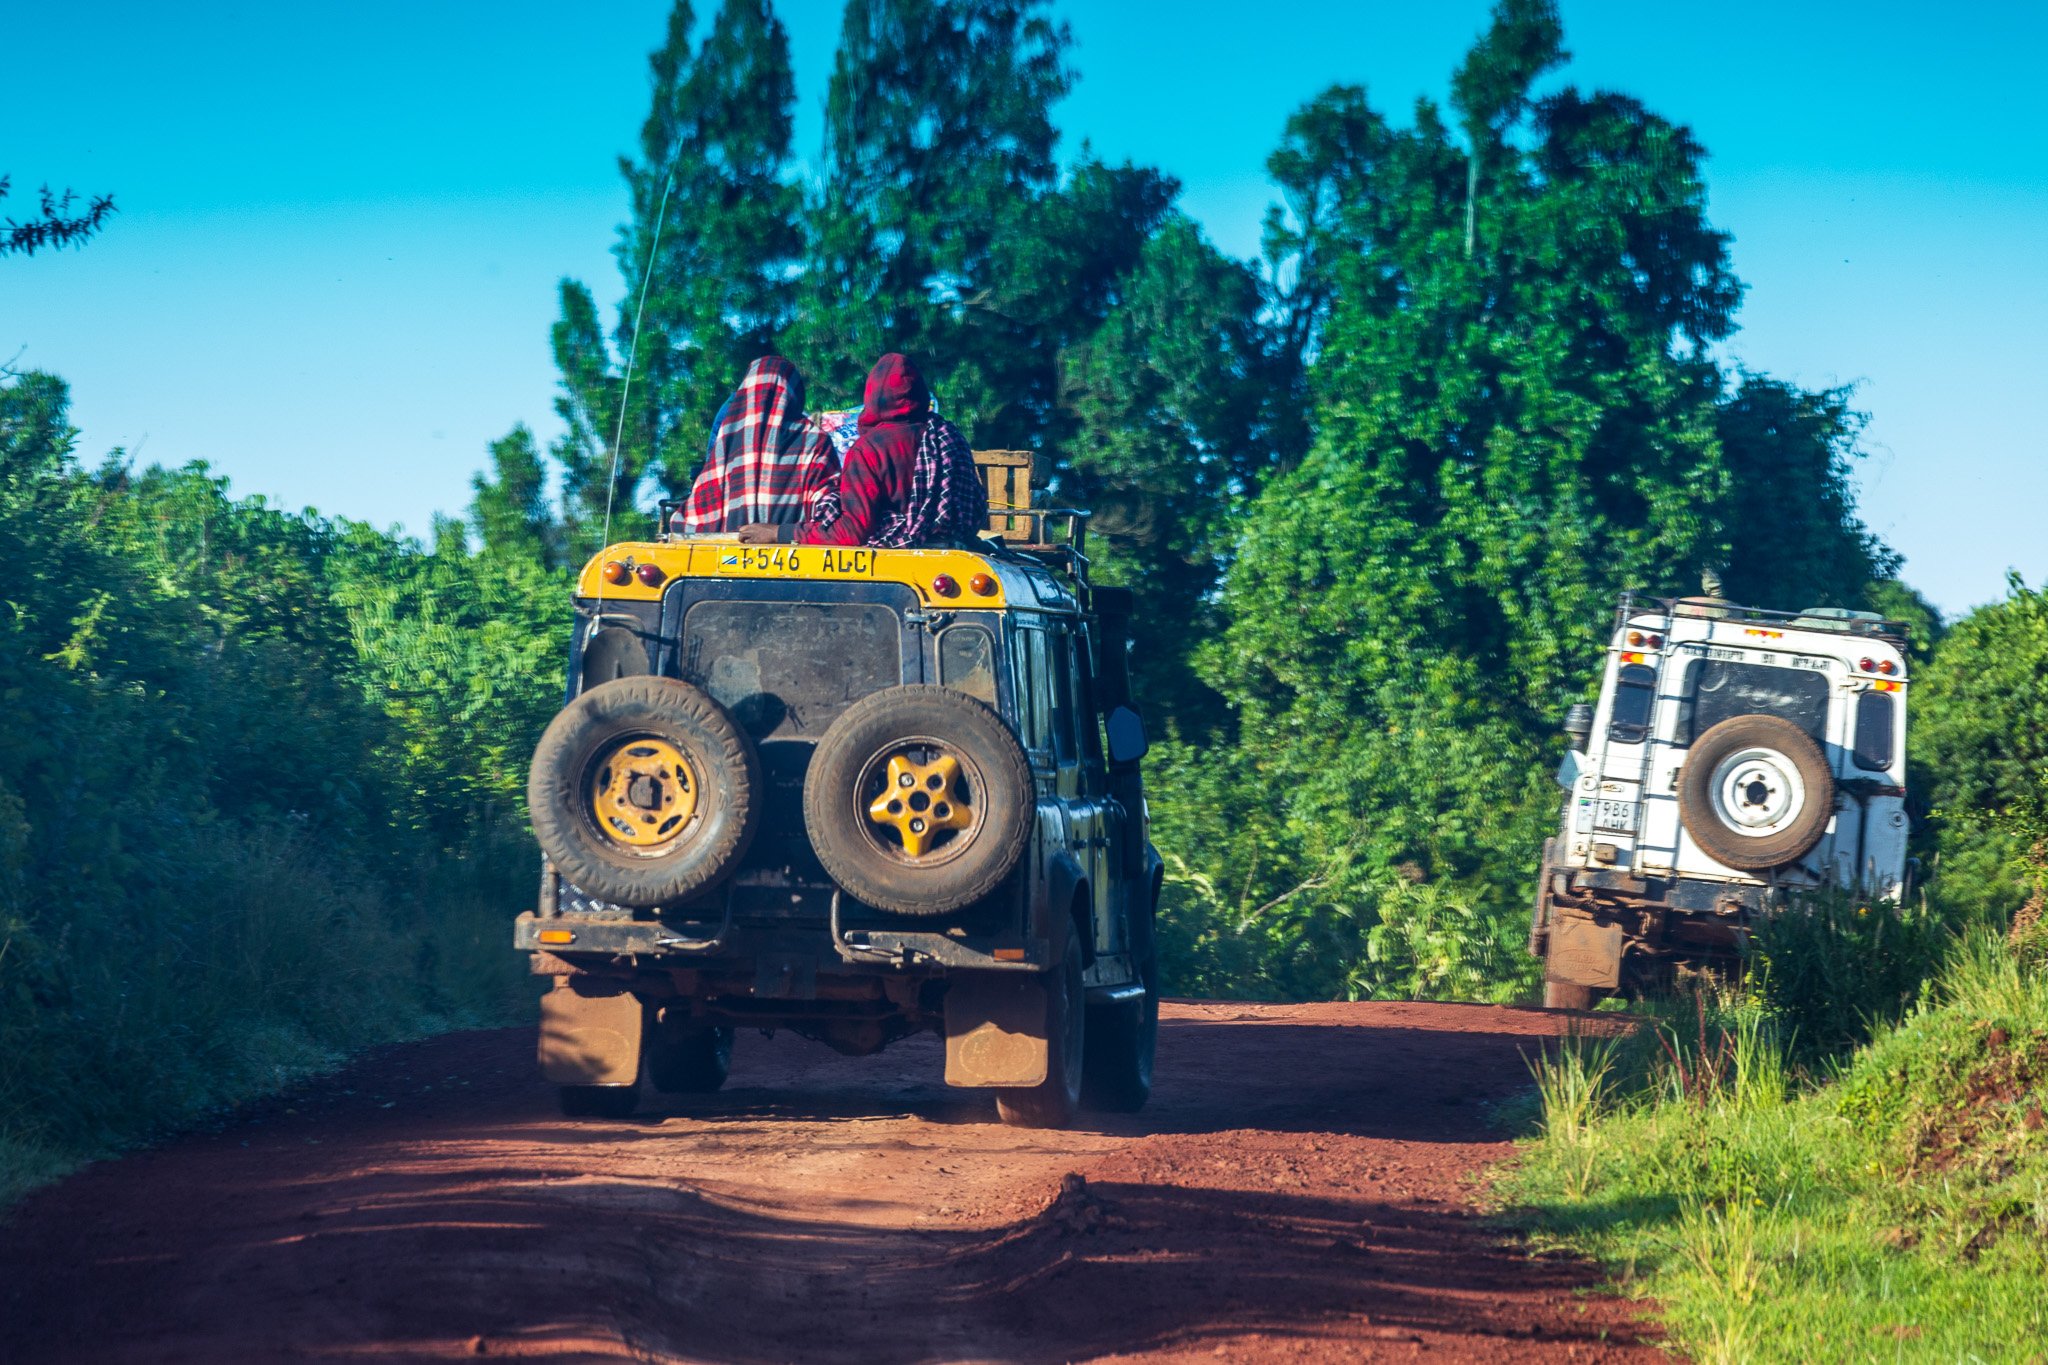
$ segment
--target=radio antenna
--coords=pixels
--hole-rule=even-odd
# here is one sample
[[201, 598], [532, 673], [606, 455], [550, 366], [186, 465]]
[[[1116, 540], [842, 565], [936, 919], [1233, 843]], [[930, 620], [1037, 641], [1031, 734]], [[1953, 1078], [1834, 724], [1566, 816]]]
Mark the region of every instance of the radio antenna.
[[[600, 552], [610, 544], [610, 527], [622, 453], [623, 430], [626, 420], [630, 391], [647, 294], [657, 259], [667, 204], [673, 184], [674, 164], [672, 159], [659, 204], [656, 223], [635, 311], [632, 337], [623, 378], [620, 405], [607, 484], [607, 497]], [[600, 572], [596, 603], [601, 609], [606, 583], [604, 575]]]

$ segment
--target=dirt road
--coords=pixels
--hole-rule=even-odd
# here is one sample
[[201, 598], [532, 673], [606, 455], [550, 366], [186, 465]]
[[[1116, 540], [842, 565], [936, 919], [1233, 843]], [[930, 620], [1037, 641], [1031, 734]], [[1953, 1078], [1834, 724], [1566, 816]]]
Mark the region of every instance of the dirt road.
[[1523, 1056], [1557, 1028], [1553, 1016], [1479, 1006], [1176, 1004], [1166, 1010], [1154, 1103], [1145, 1113], [1059, 1134], [1000, 1128], [986, 1099], [940, 1086], [940, 1049], [927, 1037], [857, 1061], [789, 1036], [742, 1035], [729, 1088], [713, 1098], [655, 1097], [627, 1123], [562, 1120], [533, 1072], [528, 1031], [473, 1032], [392, 1049], [217, 1132], [90, 1170], [26, 1202], [0, 1230], [0, 1358], [21, 1361], [437, 1360], [483, 1356], [748, 1362], [1128, 1359], [1598, 1361], [1658, 1358], [1638, 1306], [1591, 1294], [1585, 1266], [1530, 1257], [1491, 1230], [1471, 1209], [1473, 1173], [1508, 1154], [1487, 1113], [1528, 1083]]

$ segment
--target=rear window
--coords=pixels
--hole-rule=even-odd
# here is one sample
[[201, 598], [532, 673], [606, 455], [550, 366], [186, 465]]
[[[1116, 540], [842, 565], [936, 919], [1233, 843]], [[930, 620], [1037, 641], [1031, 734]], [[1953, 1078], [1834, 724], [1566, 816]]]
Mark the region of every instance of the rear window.
[[899, 618], [891, 608], [878, 604], [705, 601], [691, 605], [684, 619], [680, 676], [711, 694], [753, 737], [817, 737], [855, 700], [902, 682]]
[[1688, 665], [1682, 696], [1679, 740], [1686, 745], [1715, 725], [1734, 716], [1760, 714], [1780, 717], [1798, 726], [1818, 743], [1824, 745], [1829, 689], [1825, 675], [1812, 670], [1713, 659], [1694, 660]]
[[1853, 759], [1858, 768], [1874, 771], [1890, 769], [1894, 760], [1895, 699], [1892, 694], [1872, 691], [1862, 694], [1857, 705], [1853, 745]]

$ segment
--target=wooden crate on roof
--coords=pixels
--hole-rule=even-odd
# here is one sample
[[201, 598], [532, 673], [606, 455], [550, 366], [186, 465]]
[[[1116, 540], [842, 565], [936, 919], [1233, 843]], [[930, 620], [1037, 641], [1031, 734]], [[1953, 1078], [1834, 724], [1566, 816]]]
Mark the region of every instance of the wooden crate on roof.
[[987, 489], [990, 513], [988, 532], [1008, 538], [1028, 537], [1034, 528], [1032, 518], [1014, 514], [1029, 510], [1033, 504], [1032, 477], [1035, 466], [1035, 452], [1007, 450], [978, 450], [973, 452], [973, 459], [982, 472]]

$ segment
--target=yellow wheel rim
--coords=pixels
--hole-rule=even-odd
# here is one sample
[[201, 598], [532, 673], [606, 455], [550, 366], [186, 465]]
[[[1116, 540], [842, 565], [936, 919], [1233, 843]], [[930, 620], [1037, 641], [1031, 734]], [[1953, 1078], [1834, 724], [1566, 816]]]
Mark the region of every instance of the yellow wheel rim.
[[689, 824], [697, 808], [697, 778], [677, 747], [661, 739], [635, 738], [615, 746], [594, 769], [590, 784], [590, 800], [600, 830], [617, 842], [641, 849], [658, 847], [676, 839]]
[[942, 753], [925, 763], [899, 753], [888, 759], [883, 790], [868, 806], [868, 818], [874, 825], [896, 832], [907, 857], [921, 858], [944, 832], [968, 830], [975, 822], [975, 813], [961, 785], [961, 766], [955, 757]]

